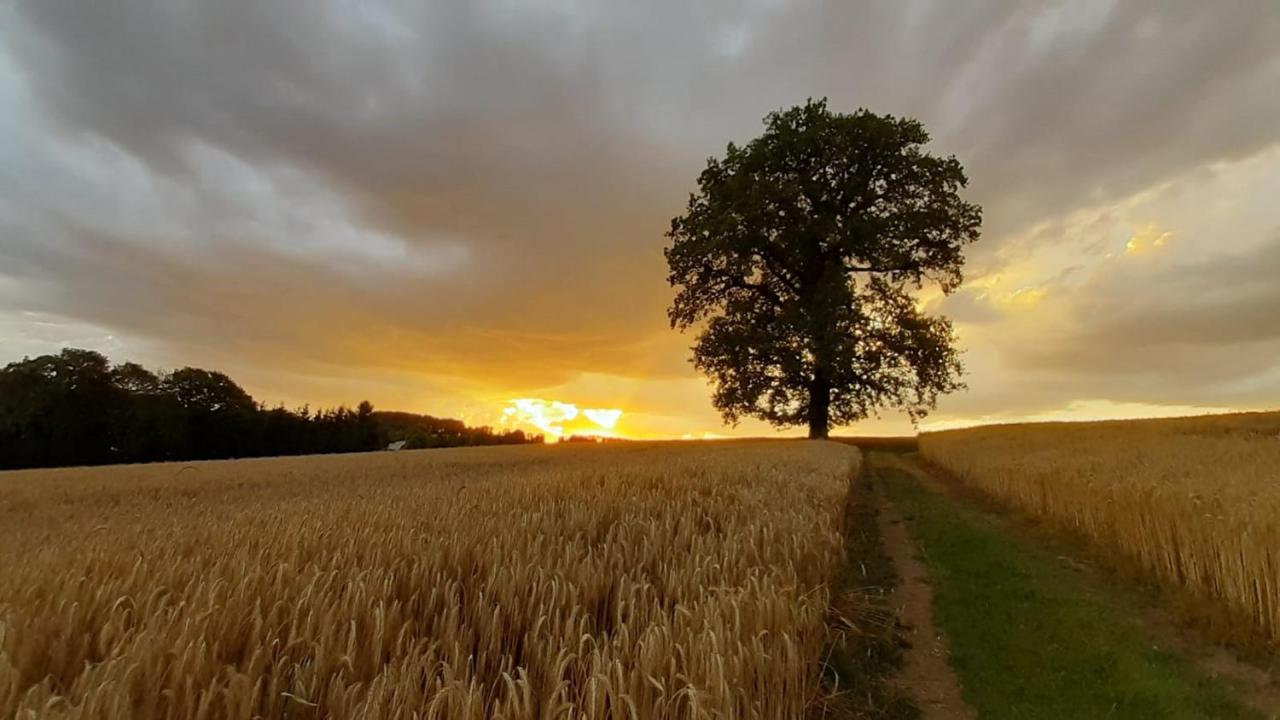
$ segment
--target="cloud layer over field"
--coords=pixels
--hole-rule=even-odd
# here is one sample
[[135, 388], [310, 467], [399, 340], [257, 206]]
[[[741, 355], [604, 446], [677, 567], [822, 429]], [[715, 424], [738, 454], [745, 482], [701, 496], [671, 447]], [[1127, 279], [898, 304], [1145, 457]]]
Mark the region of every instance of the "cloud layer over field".
[[825, 95], [834, 107], [917, 116], [932, 130], [935, 150], [960, 157], [987, 218], [983, 240], [972, 248], [968, 287], [934, 305], [958, 319], [967, 348], [971, 390], [944, 403], [939, 419], [1051, 414], [1105, 401], [1141, 406], [1256, 406], [1280, 403], [1280, 147], [1280, 15], [1270, 3], [984, 2], [831, 3], [770, 1], [697, 3], [455, 2], [236, 0], [197, 2], [22, 0], [0, 8], [0, 331], [7, 360], [71, 343], [164, 365], [203, 364], [227, 370], [262, 399], [330, 403], [370, 398], [381, 406], [498, 418], [507, 399], [532, 396], [626, 411], [620, 430], [675, 434], [719, 429], [704, 389], [685, 361], [688, 339], [666, 330], [662, 232], [680, 209], [705, 158], [755, 134], [766, 111]]

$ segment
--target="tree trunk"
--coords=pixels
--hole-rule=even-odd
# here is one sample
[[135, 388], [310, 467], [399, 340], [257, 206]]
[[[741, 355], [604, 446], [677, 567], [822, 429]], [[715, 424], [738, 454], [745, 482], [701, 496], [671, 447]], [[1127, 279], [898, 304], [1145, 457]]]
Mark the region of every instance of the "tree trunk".
[[831, 388], [829, 380], [821, 374], [816, 374], [810, 384], [808, 419], [809, 432], [808, 437], [812, 439], [827, 439], [829, 430], [830, 400]]

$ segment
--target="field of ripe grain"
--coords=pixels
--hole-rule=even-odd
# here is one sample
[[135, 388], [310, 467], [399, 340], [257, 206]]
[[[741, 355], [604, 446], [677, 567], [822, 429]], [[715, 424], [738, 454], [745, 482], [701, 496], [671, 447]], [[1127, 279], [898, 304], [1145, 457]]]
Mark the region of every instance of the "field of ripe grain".
[[841, 552], [840, 520], [857, 451], [835, 443], [765, 442], [472, 449], [0, 473], [0, 717], [135, 718], [673, 718], [800, 718], [818, 692], [830, 573]]
[[1088, 537], [1101, 553], [1215, 607], [1222, 607], [1265, 642], [1280, 643], [1280, 412], [1158, 420], [1012, 425], [923, 434], [920, 440], [922, 457], [997, 499]]

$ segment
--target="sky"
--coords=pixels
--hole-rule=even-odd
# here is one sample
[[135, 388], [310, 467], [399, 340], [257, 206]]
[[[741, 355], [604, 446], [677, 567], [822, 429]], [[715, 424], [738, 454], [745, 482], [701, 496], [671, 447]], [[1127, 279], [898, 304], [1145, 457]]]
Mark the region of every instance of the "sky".
[[[666, 2], [339, 0], [112, 0], [17, 0], [0, 5], [0, 363], [73, 345], [159, 368], [208, 367], [227, 372], [261, 401], [317, 407], [371, 400], [376, 406], [561, 432], [606, 431], [630, 437], [702, 437], [770, 432], [759, 422], [724, 427], [688, 357], [693, 338], [669, 329], [663, 248], [670, 219], [680, 213], [707, 158], [760, 134], [765, 113], [821, 96], [841, 112], [861, 108], [920, 119], [933, 135], [930, 151], [959, 158], [971, 178], [966, 198], [984, 206], [983, 238], [967, 252], [966, 285], [950, 297], [924, 291], [920, 303], [955, 320], [970, 388], [942, 400], [925, 429], [998, 421], [1162, 415], [1280, 407], [1280, 8], [1273, 0], [1167, 1]], [[877, 435], [911, 430], [905, 419], [890, 413], [843, 430]]]

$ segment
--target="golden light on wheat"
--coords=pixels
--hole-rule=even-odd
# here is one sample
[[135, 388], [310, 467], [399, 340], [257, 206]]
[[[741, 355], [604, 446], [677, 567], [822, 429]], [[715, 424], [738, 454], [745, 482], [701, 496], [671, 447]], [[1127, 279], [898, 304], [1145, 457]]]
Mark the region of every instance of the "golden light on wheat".
[[0, 716], [90, 718], [644, 718], [800, 718], [817, 694], [828, 577], [841, 552], [840, 521], [856, 451], [838, 444], [773, 442], [477, 449], [7, 473], [0, 483]]
[[1280, 414], [1245, 414], [1181, 419], [997, 426], [921, 435], [922, 456], [992, 496], [1089, 538], [1104, 553], [1137, 566], [1143, 573], [1212, 604], [1224, 605], [1272, 642], [1280, 642]]

